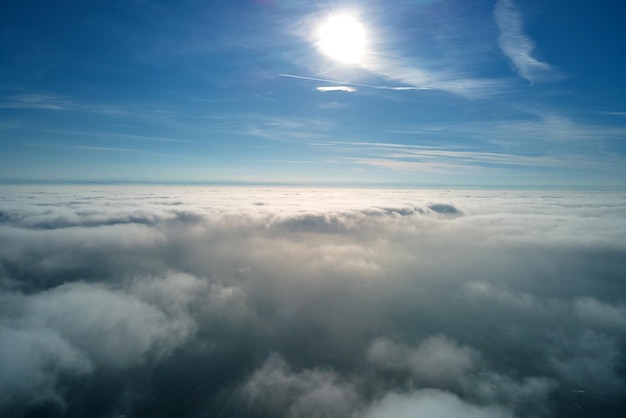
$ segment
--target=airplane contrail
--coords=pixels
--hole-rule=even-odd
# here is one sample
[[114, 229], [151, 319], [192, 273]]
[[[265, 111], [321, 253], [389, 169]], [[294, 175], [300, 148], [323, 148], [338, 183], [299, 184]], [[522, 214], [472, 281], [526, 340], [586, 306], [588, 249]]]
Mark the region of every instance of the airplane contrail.
[[403, 86], [394, 87], [388, 86], [380, 86], [365, 84], [343, 81], [334, 80], [318, 78], [296, 75], [291, 74], [279, 73], [278, 76], [284, 77], [315, 81], [325, 82], [339, 84], [343, 84], [362, 87], [378, 89], [389, 90], [431, 90], [427, 87]]

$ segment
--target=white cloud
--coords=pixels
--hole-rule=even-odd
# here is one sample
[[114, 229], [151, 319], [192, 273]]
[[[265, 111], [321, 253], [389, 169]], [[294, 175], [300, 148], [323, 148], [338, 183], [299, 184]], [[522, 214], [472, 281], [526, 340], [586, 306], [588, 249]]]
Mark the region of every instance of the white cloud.
[[338, 377], [333, 371], [315, 370], [305, 370], [299, 373], [293, 372], [282, 358], [274, 355], [268, 358], [262, 366], [252, 375], [243, 388], [243, 392], [248, 402], [252, 403], [254, 409], [270, 416], [303, 417], [331, 417], [349, 416], [359, 402], [359, 397], [354, 386], [349, 383], [342, 383], [338, 381]]
[[280, 73], [278, 76], [282, 77], [300, 79], [305, 80], [326, 82], [328, 83], [345, 84], [347, 88], [351, 88], [350, 86], [364, 87], [368, 88], [386, 90], [394, 90], [398, 91], [407, 90], [415, 90], [430, 89], [427, 87], [405, 86], [395, 86], [377, 85], [358, 83], [328, 79], [289, 74]]
[[578, 390], [610, 395], [623, 392], [626, 387], [626, 383], [623, 377], [618, 372], [619, 365], [623, 362], [623, 350], [619, 349], [616, 340], [602, 333], [598, 333], [587, 329], [578, 335], [561, 339], [558, 345], [554, 346], [555, 351], [550, 361], [551, 365], [557, 372], [564, 383]]
[[412, 393], [404, 394], [390, 393], [378, 402], [371, 406], [363, 416], [365, 418], [384, 418], [388, 417], [405, 418], [431, 417], [436, 418], [455, 418], [459, 417], [476, 418], [503, 418], [514, 417], [511, 412], [499, 407], [471, 405], [452, 394], [435, 390], [421, 390]]
[[110, 290], [101, 285], [81, 283], [71, 283], [26, 298], [24, 305], [24, 316], [19, 320], [35, 327], [52, 329], [99, 364], [115, 367], [127, 367], [139, 364], [147, 360], [149, 355], [158, 356], [165, 355], [176, 346], [193, 331], [194, 325], [188, 317], [168, 316], [165, 312], [127, 294]]
[[0, 411], [3, 406], [12, 406], [24, 403], [28, 405], [50, 401], [63, 404], [62, 394], [57, 391], [58, 380], [64, 375], [81, 376], [90, 373], [94, 367], [86, 356], [51, 329], [47, 328], [15, 328], [0, 324]]
[[6, 97], [0, 101], [0, 108], [17, 109], [35, 109], [58, 110], [68, 110], [76, 107], [76, 104], [71, 101], [59, 96], [45, 94], [31, 93], [25, 93]]
[[575, 302], [575, 309], [578, 316], [592, 324], [613, 327], [621, 330], [626, 334], [626, 306], [624, 303], [618, 304], [611, 304], [603, 302], [593, 298], [583, 298]]
[[[468, 413], [547, 417], [564, 415], [573, 401], [588, 409], [597, 401], [617, 418], [624, 401], [616, 395], [624, 384], [623, 293], [621, 289], [626, 231], [624, 200], [619, 193], [531, 191], [403, 190], [121, 186], [3, 186], [0, 207], [0, 289], [1, 367], [12, 372], [0, 374], [5, 396], [0, 404], [0, 414], [9, 416], [27, 413], [41, 400], [65, 401], [69, 412], [89, 416], [171, 414], [184, 408], [202, 415], [312, 416], [366, 416], [399, 408], [439, 408], [446, 413], [466, 407]], [[606, 396], [599, 401], [571, 391], [579, 388]], [[22, 375], [37, 376], [25, 384]]]
[[626, 112], [620, 111], [598, 111], [594, 113], [596, 113], [608, 115], [619, 116], [626, 116]]
[[369, 361], [384, 368], [399, 371], [408, 370], [418, 379], [432, 384], [457, 383], [463, 378], [465, 374], [473, 369], [478, 358], [478, 353], [467, 347], [461, 347], [454, 341], [442, 335], [436, 335], [428, 338], [415, 348], [411, 348], [384, 338], [375, 339], [368, 349], [367, 356]]
[[390, 87], [394, 90], [440, 90], [472, 98], [485, 96], [501, 92], [507, 88], [508, 82], [504, 80], [475, 78], [470, 77], [459, 74], [450, 73], [445, 70], [433, 72], [418, 68], [412, 63], [399, 58], [378, 56], [367, 61], [362, 65], [365, 69], [391, 81], [405, 84], [405, 86]]
[[319, 86], [321, 87], [316, 87], [316, 90], [321, 92], [325, 92], [338, 91], [350, 93], [358, 91], [356, 88], [348, 86]]
[[511, 0], [498, 0], [494, 10], [494, 17], [500, 30], [500, 35], [498, 39], [499, 45], [502, 51], [512, 62], [520, 76], [532, 83], [536, 82], [545, 81], [553, 78], [555, 73], [554, 69], [548, 64], [537, 59], [532, 56], [535, 46], [532, 40], [524, 33], [523, 26], [523, 18], [516, 4]]
[[469, 137], [484, 144], [479, 149], [471, 150], [461, 145], [436, 146], [420, 145], [409, 145], [391, 141], [317, 141], [309, 144], [337, 154], [341, 160], [364, 166], [377, 167], [397, 171], [465, 175], [483, 175], [494, 179], [501, 173], [511, 177], [510, 168], [529, 168], [550, 169], [558, 173], [575, 172], [577, 177], [592, 178], [597, 172], [617, 177], [626, 160], [618, 155], [607, 151], [611, 144], [626, 136], [626, 129], [613, 125], [581, 123], [559, 115], [535, 112], [529, 119], [491, 122], [449, 124], [445, 126], [408, 126], [390, 130], [393, 135], [410, 135], [423, 138], [429, 142], [445, 143], [452, 137]]

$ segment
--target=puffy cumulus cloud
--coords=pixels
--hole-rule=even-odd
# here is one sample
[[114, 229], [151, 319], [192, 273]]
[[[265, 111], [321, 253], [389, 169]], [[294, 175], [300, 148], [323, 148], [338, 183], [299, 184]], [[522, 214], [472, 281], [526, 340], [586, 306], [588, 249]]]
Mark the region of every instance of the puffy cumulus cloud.
[[421, 390], [406, 394], [391, 393], [371, 406], [362, 417], [367, 418], [382, 418], [386, 417], [409, 418], [425, 417], [442, 418], [464, 417], [473, 418], [508, 418], [513, 416], [510, 412], [497, 407], [471, 405], [452, 394], [435, 390]]
[[359, 395], [354, 385], [350, 383], [340, 382], [336, 373], [328, 370], [304, 370], [297, 373], [291, 370], [284, 360], [277, 355], [272, 355], [265, 362], [248, 380], [243, 388], [243, 394], [254, 410], [261, 411], [267, 416], [310, 417], [349, 417], [359, 404]]
[[551, 360], [552, 365], [556, 370], [563, 382], [579, 390], [605, 395], [610, 394], [623, 394], [626, 387], [624, 376], [620, 376], [620, 369], [623, 364], [623, 351], [619, 348], [616, 340], [605, 335], [586, 329], [579, 336], [561, 338], [554, 348], [561, 353], [555, 353]]
[[442, 335], [437, 335], [428, 338], [415, 348], [408, 347], [383, 338], [376, 339], [368, 348], [367, 357], [373, 364], [392, 370], [401, 371], [410, 371], [414, 377], [429, 383], [442, 384], [459, 381], [465, 374], [473, 368], [477, 360], [478, 353], [467, 347], [461, 347], [455, 342]]
[[77, 376], [85, 379], [104, 370], [116, 372], [152, 366], [169, 357], [175, 349], [193, 338], [198, 328], [196, 321], [201, 319], [205, 324], [230, 323], [238, 321], [247, 314], [238, 289], [209, 283], [188, 275], [170, 273], [163, 277], [137, 277], [122, 286], [102, 283], [71, 282], [35, 293], [4, 292], [1, 299], [4, 305], [1, 309], [3, 325], [0, 325], [0, 369], [2, 373], [0, 380], [3, 395], [0, 399], [0, 406], [10, 411], [24, 409], [24, 405], [37, 405], [48, 401], [64, 406], [63, 381]]
[[524, 407], [524, 403], [541, 401], [538, 405], [544, 405], [555, 386], [555, 382], [548, 378], [527, 376], [520, 381], [514, 377], [499, 373], [491, 369], [488, 363], [477, 350], [463, 346], [443, 335], [436, 335], [427, 338], [414, 348], [385, 338], [378, 338], [371, 343], [367, 352], [367, 360], [379, 370], [407, 378], [409, 383], [407, 388], [420, 387], [435, 388], [461, 394], [467, 399], [482, 404], [500, 405], [504, 408], [516, 409], [526, 415], [531, 411], [536, 412], [542, 409], [542, 406]]
[[58, 384], [61, 375], [80, 376], [91, 372], [92, 364], [82, 353], [50, 329], [41, 328], [17, 329], [4, 325], [0, 325], [0, 403], [7, 411], [16, 412], [21, 412], [23, 404], [29, 405], [49, 401], [63, 404], [62, 394], [58, 392]]
[[14, 320], [29, 327], [47, 328], [54, 330], [66, 340], [78, 347], [97, 363], [113, 367], [129, 367], [142, 362], [147, 355], [162, 356], [174, 347], [192, 331], [193, 325], [188, 318], [173, 316], [124, 292], [113, 291], [100, 284], [89, 284], [77, 282], [63, 285], [25, 298], [22, 316]]
[[604, 303], [596, 299], [590, 298], [582, 298], [575, 303], [576, 313], [581, 319], [594, 325], [613, 328], [617, 330], [621, 330], [622, 333], [626, 333], [626, 304], [622, 303], [618, 304], [614, 304]]
[[575, 192], [352, 190], [180, 187], [2, 187], [0, 205], [0, 416], [241, 416], [262, 417], [341, 416], [358, 417], [421, 412], [460, 416], [582, 417], [594, 414], [617, 418], [626, 407], [624, 400], [626, 339], [624, 333], [626, 242], [625, 202], [620, 194]]

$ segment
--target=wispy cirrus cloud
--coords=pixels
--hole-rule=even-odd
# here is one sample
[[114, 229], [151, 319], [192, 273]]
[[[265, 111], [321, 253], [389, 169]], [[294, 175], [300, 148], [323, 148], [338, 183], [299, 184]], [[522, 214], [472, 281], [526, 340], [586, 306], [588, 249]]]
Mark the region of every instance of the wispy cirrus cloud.
[[485, 146], [481, 148], [467, 149], [466, 147], [413, 145], [396, 143], [352, 141], [343, 142], [322, 142], [310, 143], [311, 146], [323, 148], [336, 153], [345, 155], [340, 160], [359, 165], [378, 167], [396, 171], [447, 174], [477, 172], [496, 169], [517, 167], [521, 169], [527, 168], [540, 169], [571, 169], [606, 170], [619, 173], [625, 161], [612, 155], [599, 153], [591, 154], [582, 149], [568, 147], [569, 151], [561, 150], [557, 152], [553, 150], [539, 153], [535, 150], [518, 148], [511, 146]]
[[481, 138], [495, 144], [517, 149], [534, 149], [541, 144], [551, 144], [555, 153], [568, 153], [573, 145], [595, 155], [598, 151], [598, 144], [608, 141], [619, 141], [626, 137], [626, 128], [618, 125], [580, 122], [558, 114], [537, 112], [532, 119], [501, 121], [497, 123], [485, 125], [473, 124], [458, 128], [459, 131], [477, 138]]
[[469, 169], [476, 169], [486, 165], [493, 166], [552, 167], [566, 164], [559, 159], [549, 156], [530, 156], [499, 152], [491, 152], [474, 150], [399, 144], [395, 143], [369, 142], [334, 142], [332, 143], [316, 143], [310, 145], [346, 152], [352, 154], [347, 160], [359, 164], [386, 168], [394, 170], [413, 172], [426, 172], [437, 173], [467, 171]]
[[133, 148], [117, 147], [95, 146], [88, 145], [66, 144], [51, 144], [41, 143], [25, 142], [20, 145], [35, 147], [53, 148], [71, 150], [90, 151], [121, 152], [145, 152], [150, 153], [150, 151], [142, 150]]
[[463, 74], [441, 70], [436, 72], [423, 69], [418, 67], [411, 62], [394, 57], [375, 57], [368, 60], [363, 64], [363, 68], [379, 76], [394, 82], [405, 84], [405, 86], [393, 87], [392, 90], [439, 90], [470, 98], [482, 97], [502, 92], [510, 89], [508, 80], [469, 77]]
[[494, 18], [499, 28], [500, 32], [498, 39], [498, 43], [501, 50], [505, 54], [515, 67], [517, 73], [523, 78], [532, 83], [554, 79], [557, 74], [555, 69], [549, 64], [539, 60], [533, 56], [533, 52], [535, 45], [531, 38], [523, 31], [523, 18], [516, 4], [511, 0], [499, 0], [494, 9]]
[[395, 90], [399, 91], [404, 90], [428, 90], [429, 88], [425, 86], [397, 86], [377, 85], [358, 83], [329, 79], [312, 77], [290, 74], [279, 73], [278, 76], [282, 77], [300, 79], [304, 80], [317, 81], [340, 84], [344, 85], [349, 88], [352, 86], [369, 88], [385, 90]]
[[262, 115], [249, 115], [241, 116], [237, 124], [229, 126], [228, 132], [235, 135], [241, 135], [257, 137], [265, 140], [286, 142], [317, 141], [326, 140], [329, 136], [329, 131], [333, 128], [334, 124], [332, 121], [321, 118], [306, 118], [296, 117], [292, 118], [284, 117], [269, 117]]
[[[517, 149], [536, 150], [539, 144], [550, 144], [557, 146], [569, 147], [575, 144], [579, 146], [585, 145], [596, 147], [599, 142], [606, 141], [619, 141], [626, 137], [626, 128], [617, 124], [581, 122], [557, 113], [541, 112], [532, 112], [519, 119], [502, 120], [494, 122], [483, 121], [477, 122], [455, 123], [398, 127], [385, 131], [391, 134], [417, 136], [433, 138], [443, 138], [448, 135], [461, 136]], [[568, 149], [553, 148], [553, 150], [567, 151]]]
[[54, 129], [42, 130], [42, 133], [51, 134], [56, 134], [73, 136], [84, 137], [92, 137], [104, 139], [126, 140], [139, 141], [149, 141], [169, 143], [177, 143], [190, 142], [182, 139], [150, 135], [141, 135], [125, 133], [103, 132], [93, 131], [95, 132], [85, 131], [64, 130]]
[[596, 112], [593, 113], [608, 115], [617, 116], [626, 116], [626, 112], [624, 111], [598, 111]]
[[398, 59], [377, 57], [368, 60], [361, 65], [364, 69], [391, 82], [399, 83], [403, 85], [378, 85], [358, 83], [348, 81], [280, 73], [278, 76], [298, 79], [341, 84], [347, 86], [353, 86], [383, 90], [402, 91], [427, 90], [440, 90], [471, 98], [484, 96], [505, 91], [509, 88], [507, 80], [470, 78], [462, 75], [430, 72], [420, 69], [409, 63]]
[[0, 108], [15, 109], [36, 109], [59, 110], [68, 110], [76, 107], [75, 103], [65, 98], [59, 96], [44, 94], [28, 93], [9, 96], [0, 101]]
[[41, 110], [70, 111], [86, 111], [103, 115], [129, 115], [133, 111], [126, 106], [122, 106], [99, 103], [87, 103], [83, 101], [65, 96], [52, 93], [29, 92], [14, 95], [10, 95], [0, 99], [0, 108], [8, 109]]

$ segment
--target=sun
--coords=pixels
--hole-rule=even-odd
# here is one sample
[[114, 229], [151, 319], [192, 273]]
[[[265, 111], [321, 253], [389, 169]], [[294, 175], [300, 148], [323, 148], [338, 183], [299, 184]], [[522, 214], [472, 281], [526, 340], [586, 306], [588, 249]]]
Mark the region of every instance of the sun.
[[357, 64], [362, 60], [366, 50], [366, 34], [363, 26], [355, 17], [348, 15], [332, 15], [319, 27], [318, 34], [318, 41], [317, 45], [320, 51], [332, 58], [347, 64]]

